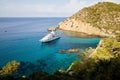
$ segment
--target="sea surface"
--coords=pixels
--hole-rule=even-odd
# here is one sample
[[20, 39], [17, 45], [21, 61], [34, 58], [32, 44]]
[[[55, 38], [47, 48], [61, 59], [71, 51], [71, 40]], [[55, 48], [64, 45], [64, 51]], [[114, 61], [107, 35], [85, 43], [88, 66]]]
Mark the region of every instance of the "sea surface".
[[78, 59], [77, 57], [78, 53], [69, 54], [69, 53], [64, 54], [59, 52], [62, 49], [66, 49], [77, 48], [84, 49], [91, 47], [96, 48], [97, 45], [100, 39], [101, 38], [87, 38], [71, 37], [64, 35], [62, 32], [58, 31], [58, 32], [61, 36], [61, 38], [57, 40], [47, 43], [41, 43], [39, 40], [47, 34], [49, 33], [47, 30], [47, 28], [52, 27], [54, 27], [58, 25], [58, 23], [65, 20], [65, 18], [49, 18], [45, 17], [47, 18], [0, 18], [0, 68], [1, 68], [7, 63], [13, 60], [15, 60], [21, 62], [21, 64], [19, 74], [24, 75], [28, 75], [36, 71], [42, 71], [47, 72], [51, 74], [60, 69], [66, 70], [70, 65], [70, 64]]

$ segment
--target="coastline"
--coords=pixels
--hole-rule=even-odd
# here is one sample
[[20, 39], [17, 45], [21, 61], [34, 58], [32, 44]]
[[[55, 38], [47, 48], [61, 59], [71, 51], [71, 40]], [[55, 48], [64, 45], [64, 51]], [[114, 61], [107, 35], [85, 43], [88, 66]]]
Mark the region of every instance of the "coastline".
[[100, 42], [99, 42], [97, 47], [96, 48], [93, 53], [92, 53], [87, 57], [91, 58], [95, 53], [96, 55], [96, 53], [98, 49], [99, 48], [100, 48], [101, 43], [102, 45], [103, 39], [101, 39]]
[[[59, 30], [63, 33], [68, 36], [75, 37], [88, 38], [94, 38], [99, 37], [103, 38], [108, 37], [103, 35], [101, 36], [102, 35], [89, 34], [82, 32], [69, 30], [60, 29], [59, 27]], [[72, 33], [72, 35], [69, 34]]]
[[[102, 45], [103, 39], [101, 39], [98, 44], [98, 45], [95, 49], [87, 58], [92, 58], [93, 55], [96, 54], [97, 50], [98, 48], [99, 50], [101, 43]], [[72, 67], [76, 65], [76, 62], [72, 62], [74, 63], [70, 63], [72, 64], [68, 67], [67, 72], [71, 70]]]

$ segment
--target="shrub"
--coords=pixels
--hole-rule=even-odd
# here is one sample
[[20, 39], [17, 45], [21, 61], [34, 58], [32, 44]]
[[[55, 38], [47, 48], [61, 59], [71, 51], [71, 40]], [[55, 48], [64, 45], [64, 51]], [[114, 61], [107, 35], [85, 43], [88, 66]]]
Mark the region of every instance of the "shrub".
[[15, 61], [8, 62], [5, 66], [4, 65], [0, 71], [0, 75], [11, 75], [16, 73], [18, 68], [19, 68], [20, 64], [20, 63], [14, 60]]

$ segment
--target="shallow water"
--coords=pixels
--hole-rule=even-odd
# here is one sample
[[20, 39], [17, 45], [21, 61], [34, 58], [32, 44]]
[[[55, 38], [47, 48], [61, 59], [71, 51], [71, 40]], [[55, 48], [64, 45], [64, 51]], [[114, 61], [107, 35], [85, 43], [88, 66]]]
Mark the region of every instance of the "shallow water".
[[19, 73], [23, 75], [24, 74], [29, 74], [35, 71], [44, 71], [50, 73], [52, 73], [60, 69], [67, 69], [73, 61], [77, 60], [77, 53], [71, 54], [63, 54], [59, 53], [59, 50], [64, 49], [76, 48], [85, 49], [89, 47], [97, 48], [96, 47], [97, 45], [100, 39], [101, 38], [86, 38], [70, 37], [63, 34], [59, 31], [60, 32], [57, 32], [61, 34], [61, 38], [57, 40], [53, 41], [49, 43], [43, 43], [39, 42], [39, 38], [40, 39], [44, 36], [49, 33], [47, 30], [48, 27], [55, 26], [60, 22], [64, 20], [66, 18], [0, 18], [0, 67], [1, 67], [11, 60], [16, 60], [21, 62], [20, 71]]

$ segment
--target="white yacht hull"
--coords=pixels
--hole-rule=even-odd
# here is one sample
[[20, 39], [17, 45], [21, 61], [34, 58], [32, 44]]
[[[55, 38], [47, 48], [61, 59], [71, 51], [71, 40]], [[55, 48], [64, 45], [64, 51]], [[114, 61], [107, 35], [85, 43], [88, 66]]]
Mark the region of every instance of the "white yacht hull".
[[44, 42], [49, 42], [59, 38], [61, 37], [58, 35], [53, 31], [52, 32], [48, 34], [39, 41]]
[[54, 40], [61, 38], [59, 37], [55, 37], [51, 39], [43, 40], [42, 39], [39, 41], [44, 42], [50, 42]]

